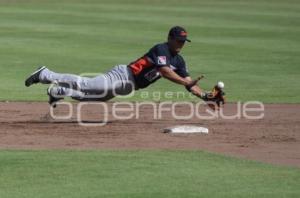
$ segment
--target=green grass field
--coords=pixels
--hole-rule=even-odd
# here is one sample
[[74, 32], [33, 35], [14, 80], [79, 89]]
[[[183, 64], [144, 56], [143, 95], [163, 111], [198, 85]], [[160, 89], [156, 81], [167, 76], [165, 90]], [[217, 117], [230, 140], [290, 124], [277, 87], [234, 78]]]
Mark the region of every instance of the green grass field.
[[55, 197], [77, 198], [88, 197], [205, 197], [298, 197], [300, 193], [299, 185], [300, 181], [300, 169], [274, 167], [254, 162], [233, 159], [197, 151], [179, 151], [175, 152], [163, 151], [138, 151], [134, 152], [124, 151], [92, 151], [78, 152], [63, 151], [59, 152], [37, 151], [2, 151], [0, 155], [1, 162], [0, 167], [0, 198], [39, 197], [48, 198]]
[[[201, 83], [205, 89], [209, 89], [216, 81], [221, 80], [225, 82], [228, 101], [240, 101], [257, 100], [270, 103], [299, 103], [300, 99], [299, 89], [300, 67], [300, 4], [298, 0], [257, 0], [253, 1], [239, 0], [215, 0], [211, 1], [199, 0], [155, 0], [151, 1], [141, 0], [29, 0], [0, 0], [0, 101], [46, 101], [46, 86], [38, 85], [31, 88], [25, 88], [23, 79], [39, 65], [46, 65], [54, 71], [79, 74], [86, 72], [104, 72], [113, 66], [119, 64], [127, 64], [141, 56], [156, 43], [165, 41], [169, 28], [174, 25], [182, 25], [188, 30], [192, 43], [188, 44], [182, 52], [189, 66], [190, 73], [195, 77], [200, 74], [206, 74], [206, 79]], [[126, 151], [2, 151], [0, 153], [0, 198], [21, 197], [73, 197], [219, 197], [300, 197], [300, 171], [296, 168], [279, 167], [255, 162], [239, 160], [197, 151]], [[180, 87], [165, 80], [161, 80], [147, 90], [151, 91], [185, 91]], [[138, 92], [132, 100], [140, 100]]]
[[[189, 32], [192, 43], [187, 45], [182, 52], [189, 67], [190, 72], [193, 77], [203, 73], [207, 76], [202, 85], [205, 89], [209, 89], [219, 80], [225, 81], [229, 101], [240, 101], [256, 100], [275, 103], [296, 103], [300, 101], [300, 94], [296, 94], [299, 90], [300, 64], [300, 3], [296, 0], [283, 1], [279, 0], [252, 1], [234, 0], [229, 1], [219, 0], [210, 1], [198, 0], [189, 0], [185, 1], [173, 0], [162, 1], [158, 0], [151, 1], [141, 0], [98, 1], [60, 0], [0, 0], [0, 100], [47, 100], [45, 93], [46, 86], [36, 86], [29, 89], [24, 87], [24, 78], [39, 65], [46, 65], [57, 72], [69, 72], [79, 74], [83, 72], [104, 72], [113, 66], [119, 64], [127, 64], [143, 55], [146, 51], [156, 43], [165, 41], [168, 29], [174, 25], [184, 25]], [[149, 91], [184, 91], [182, 87], [170, 83], [165, 80], [160, 80], [160, 82], [150, 87]], [[139, 100], [139, 93], [133, 100]]]

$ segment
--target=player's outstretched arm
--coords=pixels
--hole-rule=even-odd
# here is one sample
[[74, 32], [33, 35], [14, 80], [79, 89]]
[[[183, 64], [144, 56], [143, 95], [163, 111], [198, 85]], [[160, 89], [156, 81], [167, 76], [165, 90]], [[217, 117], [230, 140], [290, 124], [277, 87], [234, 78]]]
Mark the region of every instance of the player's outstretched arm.
[[[203, 92], [199, 85], [197, 84], [193, 85], [195, 86], [190, 87], [190, 90], [189, 91], [194, 95], [198, 97], [199, 97], [203, 96]], [[188, 76], [189, 77], [184, 78], [187, 80], [191, 83], [193, 82], [192, 78]]]
[[183, 78], [173, 71], [170, 67], [166, 66], [164, 67], [159, 68], [159, 73], [160, 71], [161, 76], [171, 81], [184, 86], [193, 94], [199, 97], [203, 96], [203, 93], [201, 89], [197, 84], [197, 83], [202, 77], [197, 78], [196, 80], [192, 80], [191, 77], [187, 77]]
[[159, 68], [159, 73], [160, 71], [161, 76], [169, 80], [178, 84], [180, 84], [184, 86], [188, 86], [191, 82], [189, 79], [183, 78], [173, 71], [170, 67], [166, 66]]

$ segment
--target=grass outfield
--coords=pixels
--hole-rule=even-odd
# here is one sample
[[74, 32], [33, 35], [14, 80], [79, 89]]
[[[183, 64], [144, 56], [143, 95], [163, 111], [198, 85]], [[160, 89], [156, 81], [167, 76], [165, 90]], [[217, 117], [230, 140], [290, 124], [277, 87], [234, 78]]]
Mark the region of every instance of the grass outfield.
[[[184, 1], [174, 0], [163, 1], [155, 0], [150, 4], [148, 0], [106, 0], [102, 1], [90, 0], [83, 1], [75, 0], [0, 0], [0, 100], [47, 100], [45, 93], [46, 86], [38, 86], [28, 89], [24, 87], [24, 78], [39, 65], [46, 65], [57, 72], [70, 72], [78, 74], [84, 72], [105, 72], [115, 64], [127, 64], [141, 56], [154, 44], [165, 40], [167, 32], [171, 26], [178, 24], [185, 26], [190, 33], [191, 42], [182, 52], [190, 69], [190, 73], [195, 77], [203, 72], [207, 78], [202, 82], [202, 86], [208, 90], [216, 81], [221, 80], [225, 82], [229, 101], [240, 101], [257, 100], [265, 102], [296, 103], [300, 101], [299, 87], [300, 69], [300, 5], [298, 0], [263, 0], [248, 1], [236, 0], [216, 0], [212, 1], [200, 0], [188, 0]], [[154, 91], [168, 91], [171, 86], [173, 91], [184, 91], [182, 87], [174, 85], [163, 79], [147, 90]], [[134, 99], [139, 100], [139, 93]]]
[[205, 197], [300, 197], [300, 169], [277, 167], [254, 162], [233, 159], [203, 152], [168, 151], [139, 151], [135, 152], [123, 151], [91, 151], [87, 152], [55, 151], [1, 151], [0, 156], [0, 198], [39, 197], [47, 198], [52, 197], [76, 198], [91, 197]]

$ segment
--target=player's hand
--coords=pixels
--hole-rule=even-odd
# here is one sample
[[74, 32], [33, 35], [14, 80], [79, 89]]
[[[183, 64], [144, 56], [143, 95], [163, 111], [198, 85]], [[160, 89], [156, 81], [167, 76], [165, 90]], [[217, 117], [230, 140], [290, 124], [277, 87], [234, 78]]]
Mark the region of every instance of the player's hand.
[[194, 80], [193, 80], [187, 85], [184, 87], [190, 92], [191, 92], [191, 88], [196, 85], [197, 85], [198, 81], [199, 81], [205, 76], [201, 75], [202, 76], [198, 77]]

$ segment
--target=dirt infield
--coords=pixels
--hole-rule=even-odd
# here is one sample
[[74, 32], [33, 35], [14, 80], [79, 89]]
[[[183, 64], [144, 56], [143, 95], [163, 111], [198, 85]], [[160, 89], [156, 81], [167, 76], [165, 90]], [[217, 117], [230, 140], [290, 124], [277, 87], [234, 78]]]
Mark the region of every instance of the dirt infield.
[[[9, 103], [0, 103], [0, 119], [1, 123], [0, 136], [0, 148], [3, 149], [183, 149], [204, 150], [221, 153], [232, 156], [277, 164], [295, 166], [300, 167], [300, 105], [296, 104], [271, 104], [265, 105], [265, 115], [263, 119], [255, 120], [250, 120], [244, 118], [229, 120], [219, 118], [212, 120], [205, 120], [194, 117], [188, 120], [175, 120], [170, 113], [163, 112], [162, 119], [157, 119], [153, 118], [153, 110], [151, 106], [141, 106], [139, 113], [139, 119], [134, 118], [127, 120], [114, 119], [110, 114], [108, 122], [105, 126], [79, 126], [77, 122], [77, 104], [72, 104], [74, 113], [71, 119], [60, 119], [56, 120], [51, 118], [48, 104], [40, 102], [36, 103], [14, 102]], [[209, 128], [209, 134], [196, 134], [182, 135], [166, 134], [162, 133], [162, 128], [173, 126], [179, 124], [192, 124]], [[82, 107], [82, 112], [80, 115], [85, 125], [102, 124], [103, 116], [103, 109], [97, 105], [88, 105]], [[57, 116], [67, 115], [69, 111], [65, 105], [55, 109], [54, 114]], [[236, 111], [236, 104], [227, 104], [225, 111], [225, 115], [233, 115]], [[188, 114], [187, 107], [183, 105], [176, 107], [176, 112], [181, 115]], [[110, 109], [113, 103], [107, 103]]]

